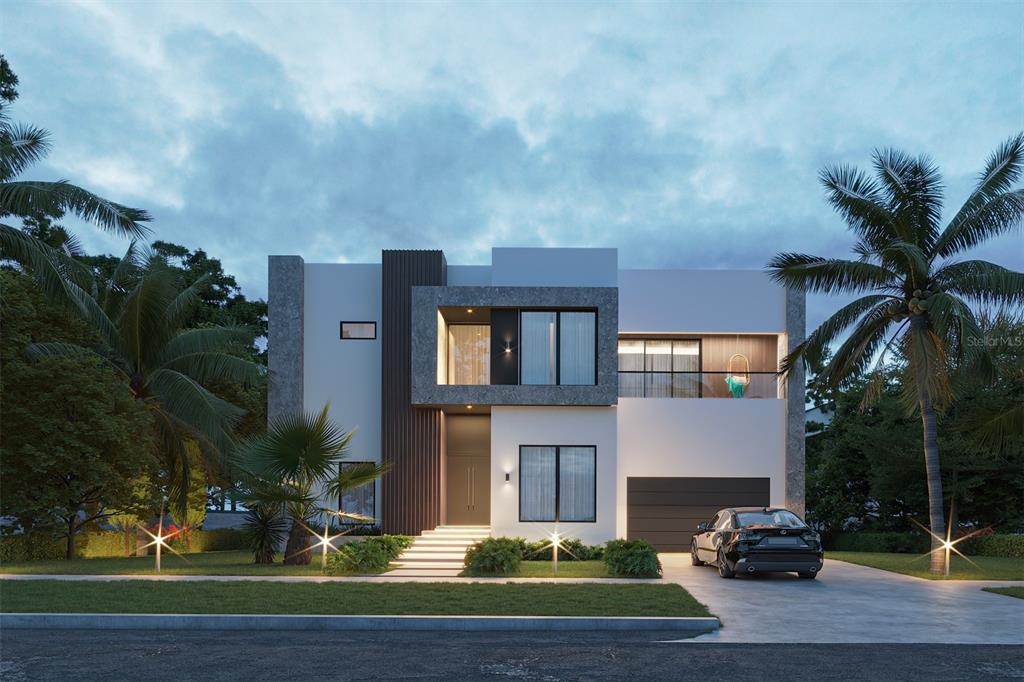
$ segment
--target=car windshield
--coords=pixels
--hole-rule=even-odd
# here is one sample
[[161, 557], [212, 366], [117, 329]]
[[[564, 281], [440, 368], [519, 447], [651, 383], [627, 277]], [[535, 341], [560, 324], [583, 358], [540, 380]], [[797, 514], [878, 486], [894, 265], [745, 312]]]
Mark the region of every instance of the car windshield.
[[801, 519], [790, 511], [784, 510], [778, 510], [776, 511], [765, 511], [737, 512], [736, 515], [739, 527], [756, 526], [774, 526], [794, 528], [801, 528], [806, 526]]

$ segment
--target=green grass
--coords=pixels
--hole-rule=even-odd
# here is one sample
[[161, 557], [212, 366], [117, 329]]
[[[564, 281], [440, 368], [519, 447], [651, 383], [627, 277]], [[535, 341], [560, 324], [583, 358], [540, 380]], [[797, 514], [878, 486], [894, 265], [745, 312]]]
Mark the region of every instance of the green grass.
[[834, 559], [917, 577], [931, 579], [974, 580], [1024, 580], [1024, 560], [1017, 558], [974, 556], [967, 559], [954, 555], [951, 562], [949, 577], [929, 573], [928, 557], [924, 555], [885, 553], [847, 552], [826, 552], [826, 560]]
[[1020, 599], [1024, 599], [1024, 587], [990, 587], [988, 588], [982, 588], [983, 591], [1010, 596]]
[[288, 583], [257, 581], [222, 582], [202, 581], [186, 582], [116, 581], [0, 580], [0, 611], [7, 612], [283, 614], [420, 615], [667, 616], [709, 616], [708, 610], [679, 585], [587, 584], [435, 583]]
[[[218, 551], [183, 555], [184, 558], [168, 552], [162, 556], [162, 574], [174, 575], [320, 575], [320, 555], [314, 555], [309, 566], [284, 566], [279, 555], [278, 562], [272, 565], [256, 565], [252, 563], [252, 554], [247, 551]], [[146, 557], [77, 559], [72, 561], [63, 560], [12, 562], [0, 564], [0, 573], [29, 574], [94, 574], [117, 575], [155, 575], [155, 556]]]

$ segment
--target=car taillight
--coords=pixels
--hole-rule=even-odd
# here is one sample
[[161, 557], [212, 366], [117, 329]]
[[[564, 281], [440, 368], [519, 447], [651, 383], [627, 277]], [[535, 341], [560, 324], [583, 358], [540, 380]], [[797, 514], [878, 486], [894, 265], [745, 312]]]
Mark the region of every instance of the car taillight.
[[756, 542], [760, 541], [762, 537], [759, 533], [746, 531], [740, 533], [739, 540], [746, 542]]
[[801, 537], [804, 541], [808, 543], [816, 543], [820, 542], [820, 535], [815, 532], [806, 532], [801, 535]]

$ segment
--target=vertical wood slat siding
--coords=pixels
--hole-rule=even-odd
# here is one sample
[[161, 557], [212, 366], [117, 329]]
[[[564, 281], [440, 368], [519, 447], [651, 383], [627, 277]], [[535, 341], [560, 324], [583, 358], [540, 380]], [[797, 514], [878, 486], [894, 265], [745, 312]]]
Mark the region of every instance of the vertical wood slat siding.
[[380, 334], [382, 355], [381, 412], [382, 461], [391, 465], [391, 471], [382, 478], [382, 528], [384, 532], [416, 535], [441, 523], [442, 414], [440, 409], [411, 407], [411, 286], [442, 286], [446, 285], [446, 264], [442, 251], [386, 251], [382, 253], [382, 310]]

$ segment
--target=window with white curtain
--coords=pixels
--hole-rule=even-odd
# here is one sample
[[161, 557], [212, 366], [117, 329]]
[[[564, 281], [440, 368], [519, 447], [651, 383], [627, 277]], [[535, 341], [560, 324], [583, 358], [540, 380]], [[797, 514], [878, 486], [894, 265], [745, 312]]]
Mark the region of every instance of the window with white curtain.
[[595, 385], [596, 357], [596, 314], [592, 312], [560, 312], [559, 317], [559, 383], [565, 385]]
[[557, 312], [522, 312], [520, 320], [521, 348], [521, 385], [551, 385], [557, 382], [556, 356], [557, 334]]
[[524, 385], [596, 385], [596, 313], [591, 311], [523, 311], [520, 315], [520, 383]]
[[448, 385], [488, 385], [490, 381], [490, 325], [450, 324], [448, 328]]
[[520, 521], [561, 522], [596, 522], [596, 446], [520, 446]]

